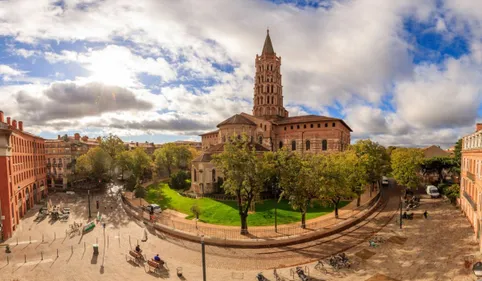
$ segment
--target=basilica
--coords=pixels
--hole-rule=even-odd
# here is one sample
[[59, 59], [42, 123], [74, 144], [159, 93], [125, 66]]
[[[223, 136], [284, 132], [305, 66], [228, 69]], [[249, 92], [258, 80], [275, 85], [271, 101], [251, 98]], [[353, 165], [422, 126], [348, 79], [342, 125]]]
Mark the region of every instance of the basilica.
[[191, 174], [191, 190], [198, 194], [205, 194], [221, 192], [218, 182], [222, 176], [212, 162], [212, 155], [223, 151], [225, 142], [233, 135], [247, 135], [257, 151], [275, 151], [283, 147], [301, 153], [324, 153], [345, 150], [350, 143], [351, 128], [341, 119], [324, 116], [309, 115], [289, 117], [289, 113], [284, 107], [281, 68], [281, 57], [276, 55], [268, 30], [261, 55], [256, 55], [253, 106], [252, 114], [242, 113], [236, 114], [217, 125], [217, 130], [201, 135], [202, 141], [202, 154], [192, 161]]

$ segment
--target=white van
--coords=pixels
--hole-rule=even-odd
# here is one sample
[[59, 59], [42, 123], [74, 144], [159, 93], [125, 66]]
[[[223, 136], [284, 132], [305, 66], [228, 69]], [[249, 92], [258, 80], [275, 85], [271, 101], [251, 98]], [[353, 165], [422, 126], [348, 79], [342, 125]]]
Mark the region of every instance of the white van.
[[437, 187], [433, 185], [428, 185], [426, 188], [426, 193], [432, 197], [430, 198], [437, 198], [441, 195], [440, 194]]
[[387, 177], [385, 176], [383, 176], [382, 179], [382, 185], [388, 185], [389, 183], [389, 181]]
[[153, 213], [161, 213], [162, 211], [161, 207], [159, 205], [155, 204], [151, 204], [146, 207], [146, 208], [148, 212], [152, 212], [150, 211], [153, 210]]

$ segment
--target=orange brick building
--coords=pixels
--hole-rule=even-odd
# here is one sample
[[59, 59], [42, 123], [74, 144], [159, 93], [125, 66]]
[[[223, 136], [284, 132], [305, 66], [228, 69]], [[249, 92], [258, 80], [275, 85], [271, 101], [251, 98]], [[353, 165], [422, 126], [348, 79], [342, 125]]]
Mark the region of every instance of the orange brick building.
[[342, 119], [324, 116], [312, 115], [289, 117], [289, 113], [284, 107], [283, 102], [284, 98], [283, 93], [281, 69], [281, 57], [276, 56], [268, 30], [261, 56], [256, 55], [255, 62], [255, 71], [253, 105], [252, 114], [242, 113], [233, 116], [217, 125], [218, 130], [201, 135], [203, 154], [194, 160], [191, 169], [191, 189], [197, 193], [210, 193], [216, 191], [216, 181], [220, 174], [213, 165], [211, 161], [211, 155], [220, 152], [219, 148], [232, 136], [246, 134], [252, 143], [256, 143], [256, 147], [263, 148], [258, 150], [268, 150], [274, 151], [286, 147], [291, 151], [302, 153], [325, 153], [345, 150], [350, 144], [352, 130]]
[[0, 110], [0, 191], [1, 229], [0, 234], [3, 239], [11, 237], [21, 219], [29, 209], [47, 195], [45, 160], [45, 152], [44, 139], [26, 132], [24, 130], [22, 121], [11, 120], [10, 117], [5, 118], [4, 113]]
[[476, 132], [470, 135], [463, 137], [462, 146], [461, 176], [460, 187], [460, 205], [462, 210], [471, 224], [473, 228], [474, 233], [480, 244], [482, 249], [481, 229], [482, 207], [482, 124], [479, 122], [476, 126]]

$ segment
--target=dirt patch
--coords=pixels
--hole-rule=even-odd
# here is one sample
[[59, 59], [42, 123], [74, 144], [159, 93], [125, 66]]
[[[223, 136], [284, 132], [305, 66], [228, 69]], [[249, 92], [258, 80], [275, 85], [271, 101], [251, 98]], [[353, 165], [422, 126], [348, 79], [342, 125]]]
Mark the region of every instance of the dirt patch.
[[377, 274], [364, 281], [400, 281], [400, 280], [388, 277], [388, 276], [381, 274]]
[[376, 254], [375, 252], [370, 251], [366, 249], [364, 249], [360, 251], [355, 254], [358, 257], [364, 260], [366, 260], [370, 258]]
[[408, 240], [408, 238], [397, 236], [393, 236], [391, 237], [386, 241], [389, 242], [390, 242], [395, 244], [402, 245]]

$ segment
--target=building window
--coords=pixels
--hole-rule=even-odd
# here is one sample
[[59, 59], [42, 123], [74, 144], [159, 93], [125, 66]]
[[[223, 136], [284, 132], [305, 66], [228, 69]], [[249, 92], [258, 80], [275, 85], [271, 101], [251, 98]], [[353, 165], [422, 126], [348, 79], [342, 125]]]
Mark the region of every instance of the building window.
[[280, 150], [283, 146], [283, 142], [281, 140], [279, 143], [279, 148]]
[[267, 129], [267, 126], [265, 124], [264, 126], [264, 131], [268, 130]]
[[284, 128], [285, 132], [287, 129], [286, 125]]
[[212, 182], [216, 182], [216, 173], [214, 168], [212, 171]]
[[261, 144], [262, 144], [263, 140], [263, 138], [264, 137], [260, 136], [258, 138], [258, 143]]
[[304, 129], [306, 129], [306, 124], [304, 124]]
[[296, 149], [296, 142], [294, 139], [292, 142], [292, 151], [295, 151]]
[[198, 181], [197, 180], [197, 172], [195, 168], [194, 170], [194, 182]]
[[301, 126], [297, 125], [297, 129], [300, 129], [300, 127]]
[[333, 122], [332, 125], [332, 127], [335, 127], [335, 122]]
[[325, 123], [325, 127], [328, 127], [328, 123]]
[[322, 140], [322, 150], [325, 151], [327, 150], [327, 140]]
[[289, 126], [292, 128], [290, 129], [293, 129], [293, 125]]
[[222, 136], [222, 142], [224, 143], [226, 141], [226, 137], [224, 136]]
[[306, 150], [310, 150], [310, 142], [308, 139], [306, 142]]
[[315, 126], [312, 124], [311, 123], [310, 128], [313, 128]]

